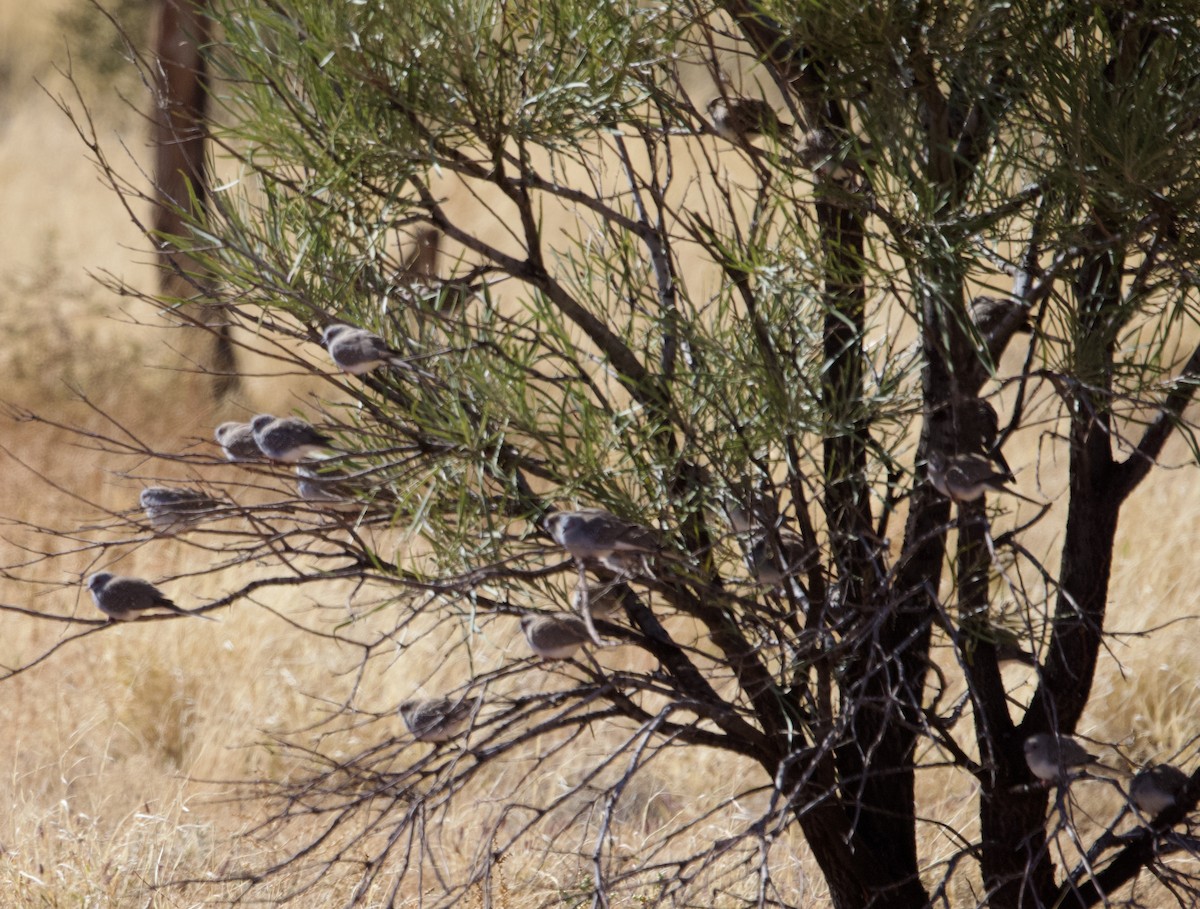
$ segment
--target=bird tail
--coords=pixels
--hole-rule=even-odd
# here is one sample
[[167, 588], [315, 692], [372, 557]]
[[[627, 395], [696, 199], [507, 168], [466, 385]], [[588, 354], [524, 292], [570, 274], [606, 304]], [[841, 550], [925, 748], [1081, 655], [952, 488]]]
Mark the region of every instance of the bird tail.
[[159, 605], [178, 615], [194, 617], [216, 622], [218, 620], [214, 618], [195, 611], [186, 610], [171, 601], [159, 602]]
[[998, 445], [984, 453], [1005, 475], [1005, 482], [1015, 482], [1015, 476], [1010, 466], [1004, 457]]

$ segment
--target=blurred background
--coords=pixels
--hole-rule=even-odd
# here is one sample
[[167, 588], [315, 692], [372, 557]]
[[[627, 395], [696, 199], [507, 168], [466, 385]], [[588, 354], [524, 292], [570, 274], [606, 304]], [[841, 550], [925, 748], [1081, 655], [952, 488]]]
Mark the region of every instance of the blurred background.
[[[40, 525], [87, 526], [106, 510], [129, 510], [142, 484], [122, 476], [137, 464], [89, 450], [81, 436], [22, 415], [94, 431], [113, 432], [103, 413], [118, 414], [124, 427], [162, 450], [206, 444], [219, 417], [206, 384], [191, 377], [178, 332], [165, 328], [150, 309], [103, 286], [105, 275], [148, 289], [157, 285], [152, 255], [119, 198], [99, 177], [90, 152], [61, 106], [91, 120], [105, 152], [134, 181], [151, 163], [147, 91], [126, 62], [124, 45], [104, 13], [83, 0], [0, 1], [0, 351], [0, 564], [25, 567], [0, 581], [0, 601], [47, 613], [94, 616], [79, 576], [95, 569], [90, 556], [43, 563], [40, 553], [72, 551], [76, 543], [35, 532]], [[253, 746], [269, 729], [291, 727], [312, 710], [310, 699], [341, 667], [336, 654], [318, 652], [266, 610], [248, 609], [191, 627], [123, 628], [69, 645], [41, 664], [2, 683], [0, 698], [0, 892], [5, 906], [194, 906], [184, 891], [154, 895], [150, 887], [179, 876], [227, 873], [245, 860], [266, 858], [252, 838], [233, 839], [260, 818], [228, 797], [226, 780], [284, 773], [278, 754]], [[64, 635], [62, 626], [6, 616], [0, 638], [0, 664], [7, 670], [53, 648]], [[137, 549], [118, 570], [155, 579], [183, 569], [189, 556], [173, 541]], [[153, 4], [145, 0], [116, 0], [105, 5], [132, 35], [147, 42], [153, 31]], [[216, 593], [202, 579], [174, 595], [189, 607]], [[326, 905], [334, 886], [301, 905]]]

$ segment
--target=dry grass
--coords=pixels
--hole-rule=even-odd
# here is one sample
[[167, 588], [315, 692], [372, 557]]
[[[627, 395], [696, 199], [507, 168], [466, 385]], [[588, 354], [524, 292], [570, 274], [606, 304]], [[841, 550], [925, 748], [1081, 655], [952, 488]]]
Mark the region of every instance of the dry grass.
[[[0, 887], [9, 906], [189, 906], [237, 893], [235, 886], [154, 890], [174, 878], [222, 875], [287, 851], [287, 844], [238, 837], [259, 822], [261, 806], [230, 800], [230, 779], [285, 775], [292, 769], [280, 751], [255, 745], [268, 732], [304, 727], [314, 716], [313, 693], [336, 698], [344, 690], [347, 653], [320, 646], [266, 609], [245, 605], [222, 614], [221, 623], [159, 624], [111, 629], [72, 645], [55, 659], [5, 684], [0, 704], [0, 765], [5, 811], [0, 813]], [[154, 320], [101, 289], [85, 272], [109, 271], [143, 283], [150, 280], [139, 236], [108, 191], [98, 183], [69, 124], [32, 79], [62, 89], [47, 61], [66, 59], [54, 16], [64, 6], [0, 0], [0, 248], [0, 311], [7, 333], [0, 360], [4, 399], [68, 422], [100, 428], [97, 411], [113, 412], [159, 448], [190, 444], [198, 430], [225, 416], [211, 411], [199, 383], [181, 381], [171, 333], [130, 323]], [[1094, 701], [1080, 729], [1138, 761], [1183, 754], [1193, 764], [1195, 716], [1200, 702], [1200, 653], [1192, 642], [1200, 603], [1200, 567], [1192, 540], [1200, 489], [1191, 470], [1157, 471], [1130, 502], [1123, 521], [1112, 588], [1113, 628], [1124, 632], [1101, 662]], [[99, 463], [92, 452], [70, 446], [64, 433], [0, 416], [0, 439], [8, 451], [0, 477], [0, 513], [34, 524], [96, 517], [94, 508], [42, 482], [21, 464], [39, 465], [48, 478], [106, 508], [125, 509], [137, 484], [114, 475], [129, 464]], [[691, 750], [658, 761], [621, 805], [617, 856], [637, 856], [660, 826], [726, 798], [749, 770], [727, 757]], [[616, 730], [599, 735], [568, 764], [527, 777], [533, 765], [514, 761], [488, 777], [486, 798], [450, 813], [439, 846], [446, 871], [475, 857], [481, 820], [509, 791], [558, 792], [600, 759]], [[383, 709], [415, 690], [436, 691], [454, 684], [461, 667], [442, 665], [432, 641], [422, 641], [373, 676], [368, 707]], [[572, 894], [589, 871], [580, 856], [544, 854], [517, 868], [506, 862], [492, 883], [500, 905], [520, 905], [512, 891]], [[0, 600], [68, 612], [86, 608], [77, 580], [90, 566], [83, 555], [36, 576], [37, 585], [0, 580]], [[919, 778], [921, 802], [932, 819], [966, 824], [975, 812], [973, 789], [960, 773], [930, 770]], [[772, 854], [779, 880], [798, 900], [818, 902], [821, 886], [797, 836], [778, 840]], [[0, 663], [14, 665], [54, 643], [57, 628], [8, 618], [0, 644]], [[138, 550], [121, 568], [150, 577], [180, 573], [192, 556], [177, 543], [161, 542]], [[101, 123], [142, 153], [138, 119], [114, 104], [100, 104]], [[1102, 824], [1120, 805], [1116, 791], [1097, 785], [1084, 797], [1083, 811]], [[331, 905], [349, 886], [336, 878], [292, 903], [300, 907]], [[716, 839], [734, 830], [741, 819], [726, 811], [698, 829], [696, 837]], [[5, 546], [65, 547], [65, 543], [10, 528]], [[504, 659], [512, 628], [486, 628], [492, 661]], [[1009, 453], [1015, 467], [1034, 463], [1038, 439], [1027, 436]], [[185, 593], [185, 605], [219, 593], [203, 578]], [[86, 388], [97, 410], [81, 406], [69, 389]], [[582, 805], [567, 804], [562, 823], [578, 823]], [[941, 834], [929, 824], [927, 853], [937, 854]], [[1020, 693], [1025, 669], [1009, 669], [1006, 674]], [[1166, 460], [1184, 465], [1189, 455], [1179, 444]], [[582, 852], [592, 846], [582, 823], [577, 841]], [[264, 384], [248, 392], [246, 405], [267, 391]]]

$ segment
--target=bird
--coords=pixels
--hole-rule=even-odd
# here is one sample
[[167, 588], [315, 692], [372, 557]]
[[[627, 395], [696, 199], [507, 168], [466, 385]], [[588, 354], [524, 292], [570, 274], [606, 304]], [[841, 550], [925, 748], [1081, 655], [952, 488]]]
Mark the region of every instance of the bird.
[[556, 511], [543, 518], [543, 526], [553, 539], [578, 561], [616, 559], [616, 564], [621, 564], [625, 556], [640, 556], [660, 554], [663, 548], [657, 534], [645, 526], [620, 518], [602, 509], [586, 508], [572, 511]]
[[577, 583], [573, 590], [571, 600], [573, 609], [582, 615], [589, 613], [593, 618], [608, 619], [620, 613], [622, 609], [622, 599], [614, 584], [590, 584], [586, 582]]
[[292, 417], [278, 418], [268, 414], [259, 414], [250, 422], [254, 435], [254, 439], [263, 455], [275, 461], [293, 463], [316, 456], [325, 451], [336, 448], [331, 439], [318, 431], [310, 424], [298, 418]]
[[220, 511], [224, 503], [198, 490], [161, 486], [153, 486], [142, 489], [138, 502], [144, 510], [150, 526], [158, 533], [173, 534], [211, 518]]
[[355, 497], [356, 489], [352, 487], [344, 472], [325, 468], [319, 471], [301, 464], [296, 466], [295, 471], [297, 475], [297, 492], [302, 500], [336, 510], [358, 510], [364, 504]]
[[[802, 599], [806, 596], [796, 576], [809, 567], [813, 553], [796, 532], [780, 525], [778, 503], [764, 496], [754, 495], [749, 508], [737, 502], [726, 502], [725, 509], [731, 529], [738, 535], [743, 544], [745, 565], [752, 577], [761, 585], [780, 590], [787, 579], [791, 579], [794, 593]], [[768, 532], [767, 527], [776, 527], [773, 532]]]
[[1028, 322], [1029, 311], [1027, 305], [1020, 301], [979, 294], [968, 303], [968, 315], [979, 334], [984, 340], [989, 342], [1003, 330], [1008, 335], [1017, 332], [1030, 333], [1031, 329]]
[[756, 98], [739, 98], [720, 95], [708, 102], [707, 111], [714, 130], [721, 137], [736, 143], [742, 143], [755, 136], [766, 134], [771, 135], [780, 135], [790, 130], [792, 126], [782, 123], [774, 110], [766, 101]]
[[797, 150], [797, 159], [816, 174], [826, 179], [842, 182], [849, 180], [856, 174], [860, 176], [866, 175], [859, 161], [872, 161], [874, 157], [870, 143], [852, 143], [839, 139], [839, 134], [828, 128], [805, 130]]
[[261, 461], [264, 456], [254, 438], [253, 429], [249, 423], [225, 422], [216, 427], [215, 438], [222, 449], [227, 459], [232, 462]]
[[985, 456], [973, 453], [961, 454], [948, 457], [940, 450], [934, 449], [929, 452], [927, 459], [928, 478], [938, 492], [956, 502], [968, 502], [977, 500], [989, 491], [1004, 492], [1030, 502], [1035, 501], [1006, 486], [1014, 479], [1010, 473], [999, 471]]
[[438, 257], [439, 258], [442, 232], [435, 228], [427, 227], [419, 232], [412, 252], [403, 267], [403, 276], [410, 281], [429, 283], [436, 277]]
[[398, 711], [408, 730], [418, 742], [439, 743], [451, 740], [463, 733], [481, 703], [481, 698], [456, 700], [448, 697], [430, 699], [418, 699], [406, 700], [399, 705]]
[[1024, 745], [1024, 754], [1027, 765], [1032, 773], [1040, 780], [1049, 781], [1061, 780], [1072, 770], [1092, 764], [1099, 764], [1095, 756], [1082, 747], [1074, 738], [1050, 733], [1039, 733], [1026, 738]]
[[999, 436], [999, 416], [991, 403], [981, 398], [972, 397], [961, 401], [957, 410], [962, 426], [962, 438], [979, 452], [995, 463], [1008, 477], [1010, 482], [1015, 479], [1007, 462], [997, 444]]
[[753, 577], [762, 585], [774, 588], [781, 588], [787, 579], [792, 579], [806, 568], [813, 554], [797, 533], [786, 528], [781, 528], [774, 533], [763, 532], [755, 536], [745, 556], [746, 565]]
[[393, 349], [378, 335], [361, 328], [339, 323], [326, 326], [322, 334], [322, 341], [335, 365], [345, 374], [360, 376], [386, 365], [399, 367], [406, 364], [402, 353]]
[[1175, 805], [1184, 788], [1189, 783], [1189, 777], [1184, 772], [1169, 764], [1148, 766], [1135, 775], [1130, 786], [1130, 797], [1137, 808], [1143, 813], [1152, 817]]
[[87, 586], [97, 607], [112, 620], [121, 621], [133, 620], [141, 613], [158, 608], [180, 615], [201, 618], [211, 621], [217, 620], [199, 613], [182, 609], [153, 585], [142, 579], [114, 575], [108, 572], [100, 572], [89, 576]]
[[563, 613], [559, 615], [526, 615], [521, 618], [521, 628], [530, 647], [536, 655], [547, 660], [562, 660], [570, 658], [586, 643], [592, 643], [592, 638], [583, 619], [575, 615]]

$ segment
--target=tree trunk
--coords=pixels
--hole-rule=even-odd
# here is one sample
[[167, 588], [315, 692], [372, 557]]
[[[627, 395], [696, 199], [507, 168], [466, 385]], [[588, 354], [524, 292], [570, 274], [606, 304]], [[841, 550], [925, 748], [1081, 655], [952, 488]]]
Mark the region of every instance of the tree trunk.
[[[163, 265], [160, 287], [166, 296], [181, 299], [203, 297], [208, 293], [209, 279], [190, 256], [179, 250], [171, 238], [183, 238], [189, 234], [184, 217], [201, 215], [207, 203], [209, 181], [205, 147], [208, 106], [208, 77], [206, 60], [201, 50], [210, 38], [210, 23], [207, 13], [209, 0], [162, 0], [155, 43], [158, 79], [154, 128], [156, 205], [153, 224]], [[201, 302], [195, 320], [210, 331], [214, 340], [210, 361], [214, 379], [213, 392], [219, 398], [236, 388], [238, 380], [229, 324], [218, 310]]]

